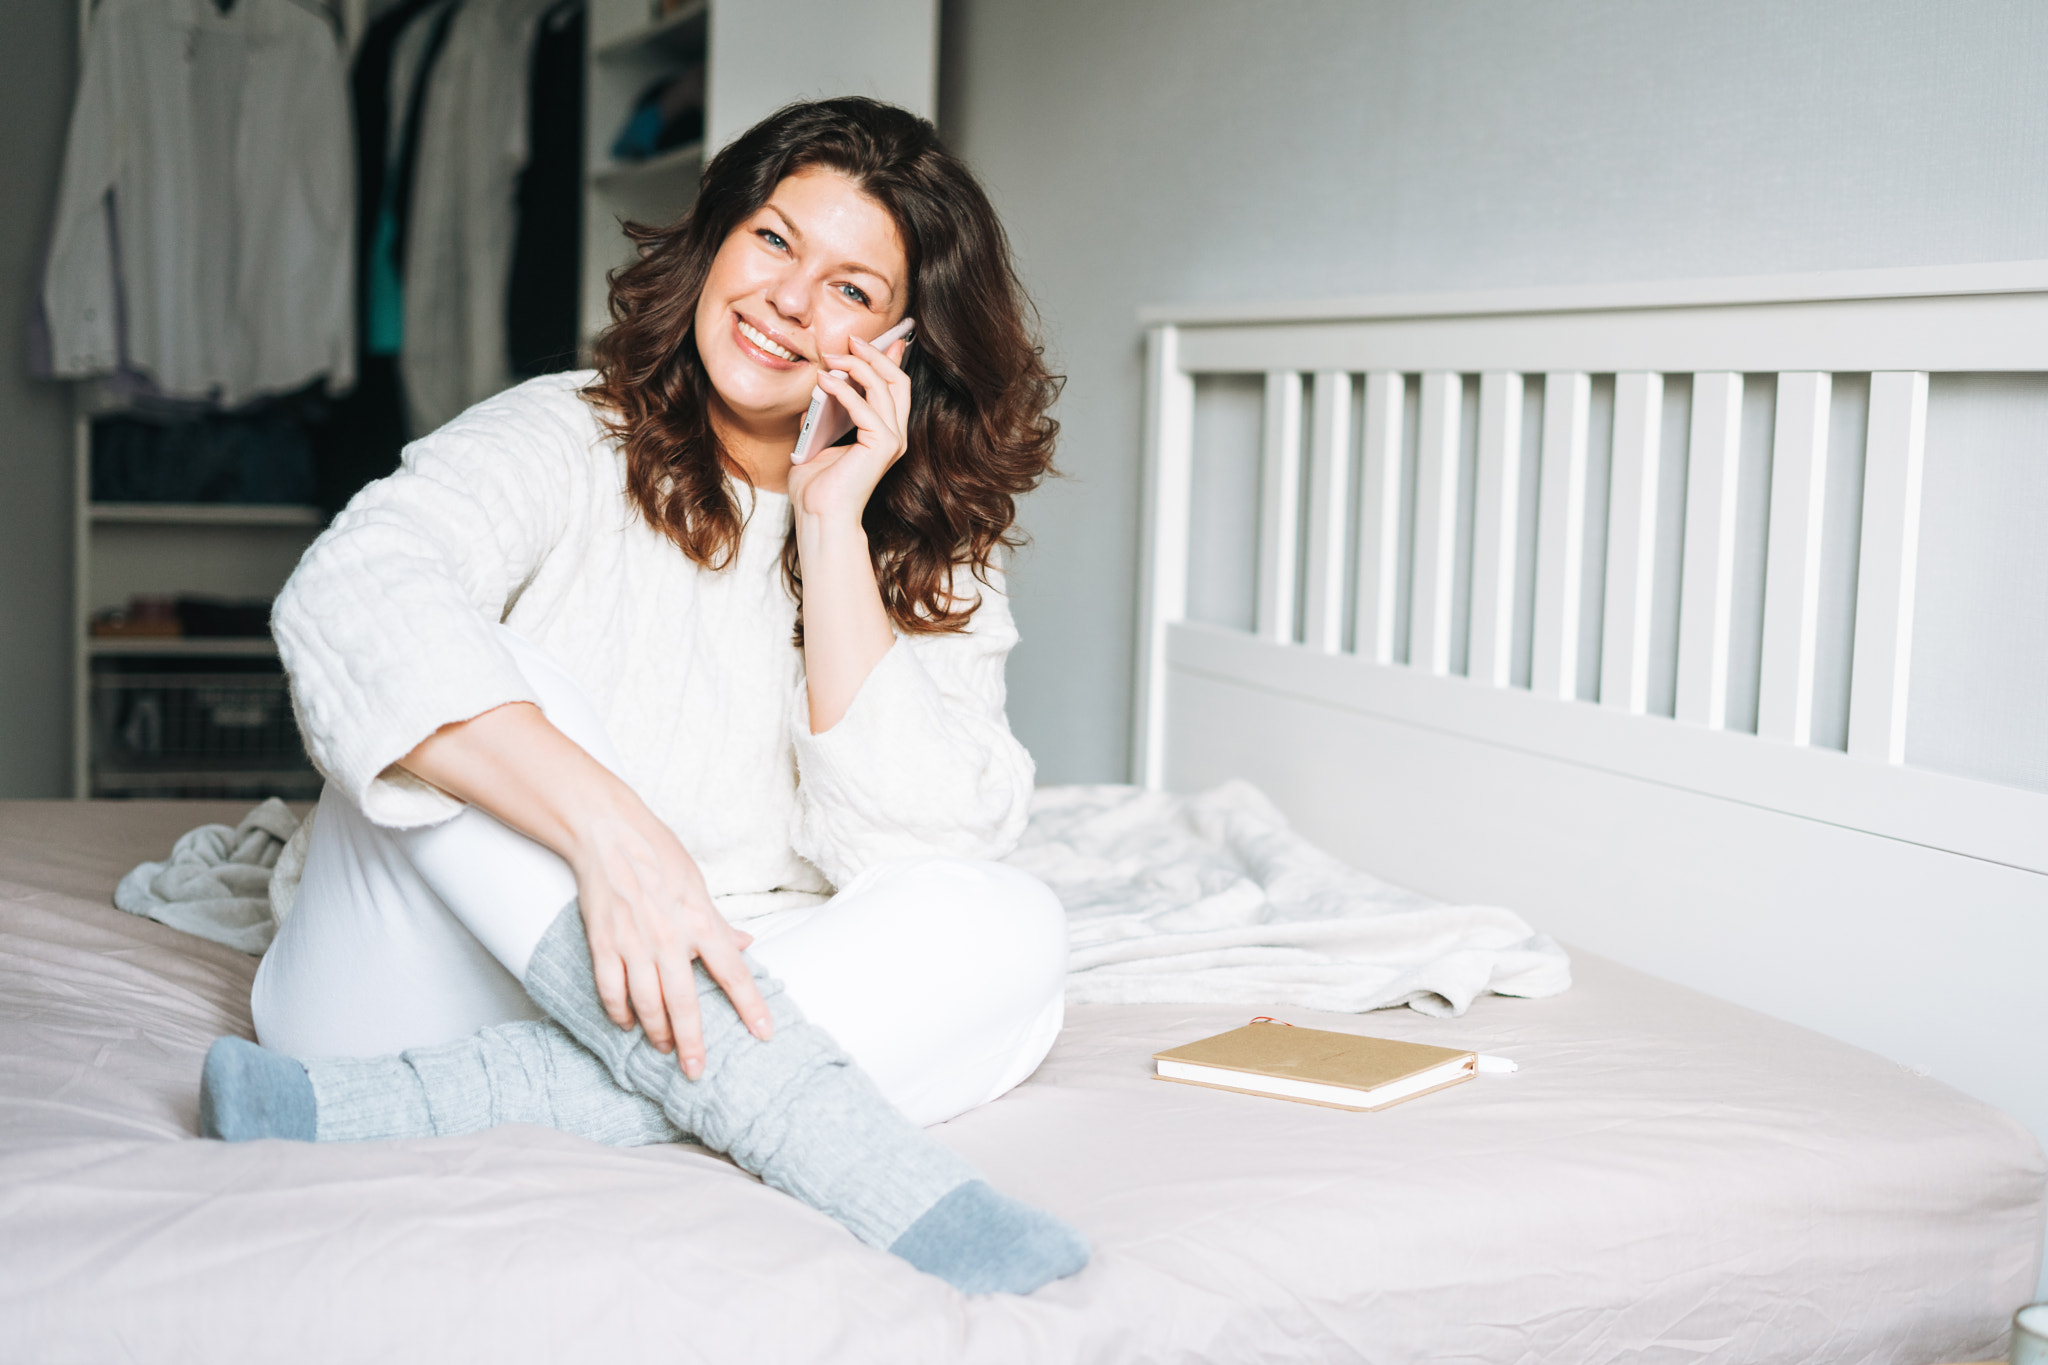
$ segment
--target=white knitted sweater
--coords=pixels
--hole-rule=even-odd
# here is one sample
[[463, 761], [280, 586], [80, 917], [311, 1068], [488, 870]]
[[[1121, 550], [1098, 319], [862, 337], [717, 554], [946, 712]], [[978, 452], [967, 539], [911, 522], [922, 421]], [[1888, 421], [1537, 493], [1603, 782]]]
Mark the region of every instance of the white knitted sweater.
[[577, 391], [594, 377], [587, 371], [535, 379], [478, 405], [405, 450], [401, 471], [365, 488], [308, 551], [278, 599], [272, 622], [310, 756], [375, 823], [398, 828], [431, 824], [457, 813], [460, 804], [392, 765], [438, 728], [534, 695], [489, 625], [503, 620], [560, 663], [590, 695], [623, 758], [625, 778], [691, 851], [730, 918], [813, 900], [877, 862], [924, 853], [996, 859], [1014, 848], [1026, 820], [1034, 766], [1006, 724], [1003, 668], [1017, 635], [1003, 592], [974, 582], [982, 601], [967, 633], [901, 636], [866, 680], [841, 722], [819, 736], [810, 733], [801, 650], [791, 643], [796, 609], [780, 577], [780, 555], [790, 515], [786, 496], [758, 493], [736, 560], [723, 572], [700, 568], [639, 516], [624, 494], [624, 457]]

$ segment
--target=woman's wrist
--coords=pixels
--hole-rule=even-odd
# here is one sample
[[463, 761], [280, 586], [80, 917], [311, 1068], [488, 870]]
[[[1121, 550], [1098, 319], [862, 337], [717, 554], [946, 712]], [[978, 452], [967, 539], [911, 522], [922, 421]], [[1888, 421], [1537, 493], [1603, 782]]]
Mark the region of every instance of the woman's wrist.
[[849, 551], [857, 551], [862, 563], [867, 563], [868, 543], [860, 513], [815, 513], [797, 507], [793, 516], [799, 552], [807, 564], [816, 557], [845, 557]]

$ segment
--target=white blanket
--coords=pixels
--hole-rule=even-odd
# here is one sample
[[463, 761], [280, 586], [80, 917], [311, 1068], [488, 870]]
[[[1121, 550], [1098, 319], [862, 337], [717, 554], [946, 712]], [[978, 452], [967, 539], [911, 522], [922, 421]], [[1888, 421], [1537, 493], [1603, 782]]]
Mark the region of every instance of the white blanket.
[[1037, 791], [1023, 843], [1007, 861], [1047, 881], [1068, 910], [1071, 946], [1069, 1000], [1092, 1003], [1233, 1003], [1355, 1012], [1404, 1005], [1440, 1017], [1461, 1014], [1480, 993], [1533, 997], [1556, 995], [1570, 985], [1569, 959], [1563, 949], [1510, 911], [1494, 907], [1445, 905], [1356, 871], [1295, 833], [1268, 799], [1248, 783], [1232, 781], [1196, 797], [1180, 797], [1123, 786], [1050, 787]]
[[[1460, 1015], [1482, 993], [1532, 997], [1555, 995], [1570, 986], [1569, 958], [1559, 946], [1505, 908], [1444, 905], [1354, 870], [1295, 833], [1268, 799], [1249, 784], [1233, 781], [1191, 798], [1119, 786], [1048, 787], [1037, 791], [1023, 842], [1007, 861], [1051, 885], [1070, 914], [1069, 998], [1078, 1003], [1222, 1003], [1355, 1012], [1404, 1005], [1434, 1016]], [[276, 928], [267, 884], [296, 822], [274, 799], [253, 810], [238, 829], [207, 825], [180, 838], [168, 863], [143, 864], [124, 878], [115, 898], [119, 907], [255, 955], [266, 949]]]
[[198, 827], [178, 838], [168, 861], [140, 864], [121, 879], [114, 894], [115, 906], [255, 956], [266, 951], [278, 927], [270, 899], [271, 876], [283, 849], [301, 821], [282, 801], [272, 797], [251, 810], [235, 828], [216, 823]]

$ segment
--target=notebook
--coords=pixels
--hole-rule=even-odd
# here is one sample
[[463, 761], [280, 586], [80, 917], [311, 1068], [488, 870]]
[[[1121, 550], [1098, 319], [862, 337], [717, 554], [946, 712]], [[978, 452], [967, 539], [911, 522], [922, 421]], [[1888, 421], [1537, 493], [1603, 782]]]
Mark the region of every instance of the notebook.
[[1478, 1058], [1470, 1051], [1289, 1026], [1281, 1023], [1256, 1021], [1246, 1026], [1155, 1054], [1157, 1078], [1356, 1111], [1377, 1110], [1472, 1078]]

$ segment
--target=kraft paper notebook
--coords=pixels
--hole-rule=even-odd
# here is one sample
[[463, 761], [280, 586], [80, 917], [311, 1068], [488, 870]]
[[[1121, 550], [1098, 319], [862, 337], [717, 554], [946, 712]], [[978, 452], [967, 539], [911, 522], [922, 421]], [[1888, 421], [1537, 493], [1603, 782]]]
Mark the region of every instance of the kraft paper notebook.
[[1246, 1026], [1155, 1054], [1157, 1078], [1358, 1111], [1375, 1110], [1470, 1079], [1476, 1070], [1477, 1056], [1469, 1051], [1256, 1021]]

